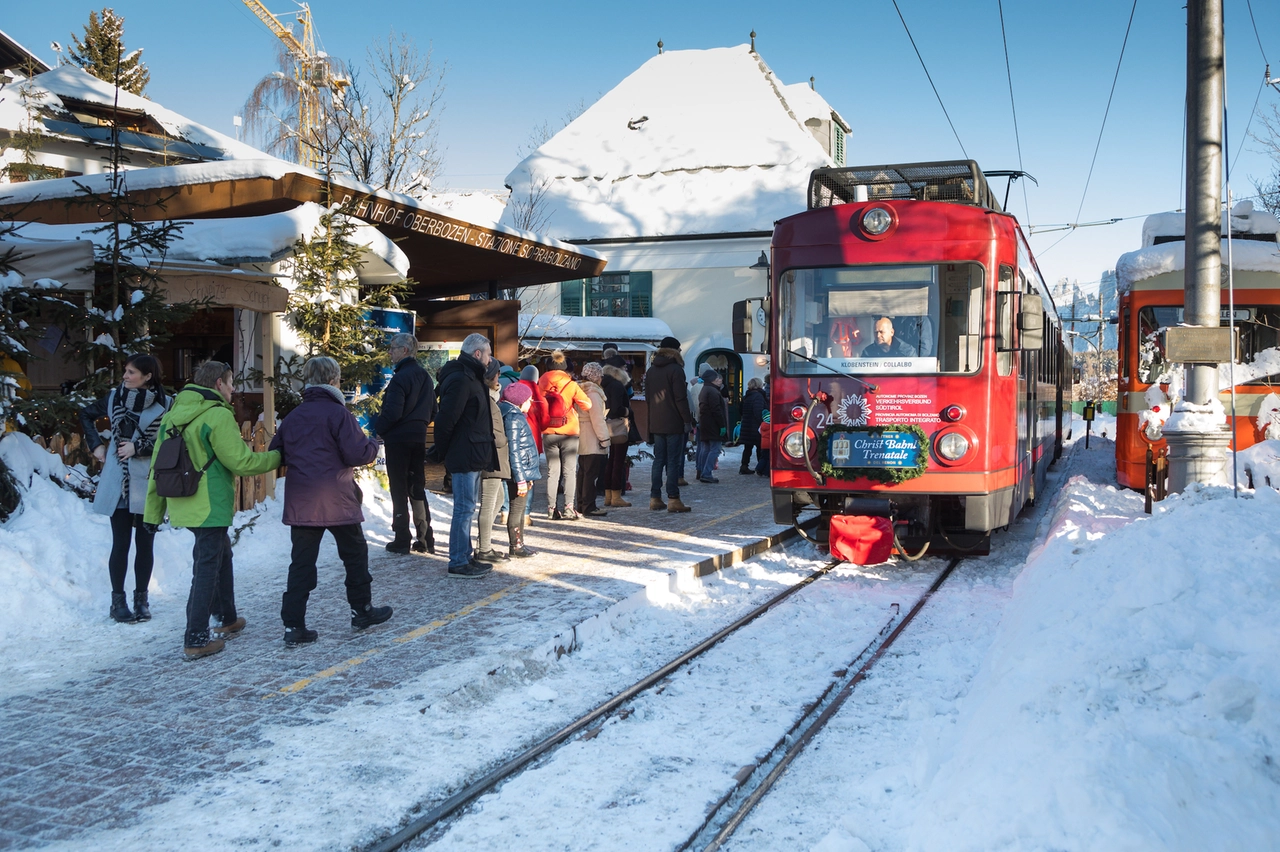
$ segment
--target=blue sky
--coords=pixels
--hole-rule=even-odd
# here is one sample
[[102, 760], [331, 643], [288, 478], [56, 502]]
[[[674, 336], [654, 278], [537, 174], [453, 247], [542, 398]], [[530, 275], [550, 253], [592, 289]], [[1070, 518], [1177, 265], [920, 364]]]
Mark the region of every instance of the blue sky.
[[[393, 27], [413, 36], [449, 66], [441, 133], [446, 158], [442, 183], [457, 188], [497, 188], [516, 162], [516, 150], [540, 121], [559, 117], [584, 98], [589, 104], [654, 54], [660, 37], [669, 51], [743, 44], [754, 27], [761, 56], [786, 84], [816, 78], [817, 89], [854, 127], [847, 160], [865, 164], [959, 158], [961, 152], [889, 0], [815, 4], [770, 2], [625, 4], [596, 2], [464, 3], [317, 0], [311, 4], [322, 46], [333, 56], [361, 61], [368, 45]], [[1022, 221], [1037, 225], [1138, 216], [1179, 207], [1185, 76], [1185, 13], [1181, 3], [1140, 0], [1088, 194], [1076, 218], [1131, 6], [1123, 0], [1081, 0], [1071, 3], [1008, 0], [1004, 6], [1024, 168], [1040, 181], [1029, 188], [1026, 207], [1016, 186], [1009, 205]], [[239, 0], [206, 0], [202, 3], [117, 0], [112, 6], [125, 17], [127, 46], [141, 48], [153, 74], [149, 97], [227, 134], [254, 82], [273, 66], [274, 38]], [[990, 170], [1019, 167], [996, 0], [966, 3], [898, 0], [968, 155]], [[1032, 236], [1044, 276], [1094, 282], [1123, 252], [1138, 246], [1140, 218], [1116, 225], [1080, 229], [1056, 244], [1062, 232]], [[1264, 64], [1244, 0], [1226, 0], [1229, 121], [1233, 157], [1259, 90]], [[49, 42], [80, 32], [93, 3], [43, 0], [39, 3], [7, 4], [0, 28], [51, 61]], [[1272, 0], [1252, 0], [1263, 49], [1280, 75], [1280, 5]], [[1236, 198], [1253, 194], [1250, 177], [1263, 177], [1272, 168], [1257, 142], [1246, 140], [1232, 179]], [[1257, 104], [1260, 114], [1280, 104], [1280, 93], [1267, 87]], [[270, 0], [275, 13], [295, 8], [286, 0]]]

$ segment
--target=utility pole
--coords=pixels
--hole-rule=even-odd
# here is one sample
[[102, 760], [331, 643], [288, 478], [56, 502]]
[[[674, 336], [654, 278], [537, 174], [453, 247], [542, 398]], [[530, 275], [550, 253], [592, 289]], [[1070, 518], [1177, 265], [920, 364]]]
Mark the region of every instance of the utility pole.
[[1170, 329], [1166, 334], [1166, 350], [1169, 358], [1185, 363], [1185, 395], [1164, 430], [1169, 449], [1169, 492], [1181, 492], [1190, 482], [1208, 482], [1224, 468], [1229, 435], [1224, 421], [1211, 424], [1212, 408], [1218, 401], [1217, 362], [1231, 356], [1229, 337], [1225, 348], [1219, 334], [1221, 303], [1221, 241], [1222, 131], [1224, 67], [1223, 0], [1188, 0], [1187, 10], [1186, 183], [1184, 323], [1195, 328]]

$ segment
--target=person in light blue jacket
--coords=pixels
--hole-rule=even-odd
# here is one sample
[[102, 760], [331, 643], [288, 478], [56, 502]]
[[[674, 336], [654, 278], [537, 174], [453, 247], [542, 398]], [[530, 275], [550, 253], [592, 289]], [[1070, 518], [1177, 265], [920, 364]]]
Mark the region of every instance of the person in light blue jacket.
[[532, 390], [522, 381], [507, 386], [502, 392], [500, 405], [507, 437], [511, 476], [506, 482], [510, 501], [510, 509], [507, 514], [507, 528], [511, 557], [531, 557], [536, 552], [524, 544], [523, 535], [526, 502], [532, 493], [533, 482], [541, 478], [537, 446], [526, 415], [532, 403]]
[[[150, 620], [148, 589], [152, 573], [154, 533], [146, 529], [143, 522], [150, 462], [162, 416], [173, 402], [163, 387], [159, 361], [151, 354], [134, 354], [126, 362], [121, 384], [81, 410], [81, 421], [87, 445], [103, 466], [93, 503], [94, 512], [111, 517], [112, 545], [108, 563], [112, 592], [111, 618], [120, 623], [132, 623]], [[132, 612], [127, 603], [124, 587], [131, 543], [135, 550], [134, 566], [135, 586]], [[103, 416], [110, 419], [110, 440], [103, 443], [95, 422]]]

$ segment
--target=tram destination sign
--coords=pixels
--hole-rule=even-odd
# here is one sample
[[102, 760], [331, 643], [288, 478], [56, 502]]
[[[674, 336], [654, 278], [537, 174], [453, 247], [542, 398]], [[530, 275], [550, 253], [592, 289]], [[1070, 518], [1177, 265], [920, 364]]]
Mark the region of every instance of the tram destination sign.
[[828, 457], [832, 466], [840, 468], [913, 468], [917, 466], [920, 448], [916, 435], [910, 432], [888, 431], [875, 433], [839, 430], [828, 436]]

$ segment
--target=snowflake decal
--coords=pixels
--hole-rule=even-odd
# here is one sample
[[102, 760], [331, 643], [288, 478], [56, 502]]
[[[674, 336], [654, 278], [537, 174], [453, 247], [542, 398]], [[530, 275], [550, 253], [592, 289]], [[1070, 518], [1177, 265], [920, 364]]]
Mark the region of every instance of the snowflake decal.
[[843, 425], [852, 426], [864, 426], [868, 424], [870, 413], [870, 405], [862, 395], [852, 394], [845, 397], [839, 405], [836, 412], [835, 419]]

